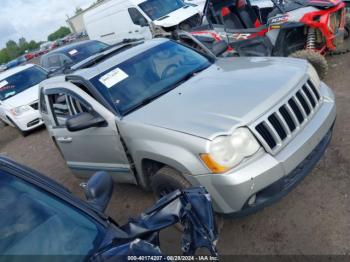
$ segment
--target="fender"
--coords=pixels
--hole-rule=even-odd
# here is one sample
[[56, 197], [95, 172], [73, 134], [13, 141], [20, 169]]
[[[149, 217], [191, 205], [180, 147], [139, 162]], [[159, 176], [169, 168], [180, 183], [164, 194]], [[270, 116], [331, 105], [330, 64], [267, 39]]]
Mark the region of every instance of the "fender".
[[139, 141], [135, 143], [139, 144], [137, 145], [144, 144], [140, 147], [137, 148], [142, 148], [142, 150], [139, 150], [133, 153], [133, 158], [135, 162], [135, 166], [137, 171], [138, 181], [142, 187], [147, 187], [147, 179], [146, 174], [143, 173], [142, 164], [143, 160], [152, 160], [166, 165], [175, 169], [184, 175], [193, 185], [196, 181], [191, 177], [194, 175], [206, 174], [210, 172], [205, 166], [198, 156], [191, 152], [180, 146], [162, 142], [151, 141]]
[[[290, 44], [288, 40], [289, 33], [298, 34], [302, 34], [304, 30], [305, 25], [303, 23], [295, 22], [289, 22], [287, 23], [281, 24], [279, 29], [274, 29], [279, 31], [277, 38], [275, 42], [276, 43], [273, 50], [273, 56], [287, 56], [294, 51], [293, 50], [294, 45], [292, 46], [288, 45]], [[296, 44], [301, 47], [295, 49], [303, 49], [305, 44], [302, 40], [300, 43], [295, 43], [295, 41], [292, 42]], [[305, 39], [302, 37], [298, 37], [298, 39]]]

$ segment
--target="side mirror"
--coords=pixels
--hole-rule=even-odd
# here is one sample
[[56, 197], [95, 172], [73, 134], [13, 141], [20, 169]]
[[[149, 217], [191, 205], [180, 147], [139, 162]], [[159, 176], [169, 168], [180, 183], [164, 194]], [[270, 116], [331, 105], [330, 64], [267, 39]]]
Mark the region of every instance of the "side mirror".
[[87, 129], [93, 127], [100, 127], [107, 126], [107, 121], [106, 123], [105, 119], [100, 116], [89, 113], [81, 113], [66, 119], [66, 124], [68, 131], [73, 132], [75, 132]]
[[138, 24], [142, 27], [146, 27], [150, 25], [149, 24], [147, 21], [144, 17], [141, 17], [138, 22], [140, 23]]
[[82, 184], [85, 194], [88, 203], [101, 212], [105, 211], [110, 201], [111, 197], [113, 193], [114, 185], [113, 178], [105, 172], [98, 172], [92, 176], [86, 184]]

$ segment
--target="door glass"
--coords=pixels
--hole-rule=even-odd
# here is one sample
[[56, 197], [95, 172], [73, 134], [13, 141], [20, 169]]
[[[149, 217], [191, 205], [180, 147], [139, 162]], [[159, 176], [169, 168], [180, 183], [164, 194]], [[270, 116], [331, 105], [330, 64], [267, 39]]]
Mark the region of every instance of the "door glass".
[[135, 25], [139, 25], [141, 26], [148, 22], [147, 21], [141, 13], [135, 8], [129, 8], [128, 11], [130, 16], [132, 20]]
[[64, 93], [56, 93], [58, 94], [49, 95], [49, 100], [51, 104], [53, 113], [53, 116], [56, 122], [56, 125], [60, 127], [65, 127], [67, 119], [71, 117], [80, 113], [87, 112], [89, 112], [85, 105], [77, 99]]
[[92, 218], [65, 202], [31, 184], [14, 177], [4, 172], [0, 172], [1, 179], [0, 186], [0, 199], [1, 203], [0, 208], [0, 254], [5, 255], [80, 255], [85, 256], [94, 250], [96, 246], [100, 243], [103, 232], [101, 226], [95, 222]]
[[58, 93], [49, 96], [49, 99], [52, 106], [53, 116], [56, 122], [57, 126], [65, 126], [66, 121], [72, 114], [68, 105], [68, 101], [67, 96], [65, 93]]
[[62, 67], [63, 65], [59, 55], [57, 54], [53, 54], [55, 55], [51, 55], [47, 57], [47, 64], [48, 64], [47, 68], [52, 69], [57, 69]]

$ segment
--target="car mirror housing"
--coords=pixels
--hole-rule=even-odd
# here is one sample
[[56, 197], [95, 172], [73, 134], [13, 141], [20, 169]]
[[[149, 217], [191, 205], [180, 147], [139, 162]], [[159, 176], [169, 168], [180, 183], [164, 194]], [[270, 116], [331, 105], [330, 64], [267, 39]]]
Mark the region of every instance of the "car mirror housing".
[[107, 126], [107, 123], [105, 119], [98, 115], [95, 115], [91, 113], [86, 113], [84, 112], [71, 117], [66, 120], [66, 124], [68, 131], [72, 132], [76, 132], [90, 128], [95, 127], [102, 127]]
[[91, 177], [87, 183], [82, 185], [84, 189], [85, 195], [88, 203], [96, 209], [101, 212], [105, 211], [110, 201], [111, 197], [113, 193], [114, 185], [113, 180], [109, 174], [105, 172], [98, 172]]

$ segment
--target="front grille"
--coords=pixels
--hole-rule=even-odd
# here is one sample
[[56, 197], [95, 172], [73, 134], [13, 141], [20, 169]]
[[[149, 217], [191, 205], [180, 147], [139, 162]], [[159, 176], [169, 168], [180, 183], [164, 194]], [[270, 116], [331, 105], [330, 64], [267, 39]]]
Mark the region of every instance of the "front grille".
[[38, 118], [28, 123], [27, 126], [29, 128], [36, 125], [40, 123], [40, 119]]
[[30, 105], [34, 110], [39, 110], [39, 104], [40, 103], [36, 102]]
[[287, 144], [295, 133], [299, 131], [302, 125], [305, 125], [310, 119], [315, 112], [321, 101], [321, 96], [312, 81], [308, 80], [296, 93], [274, 112], [266, 117], [263, 121], [259, 122], [255, 127], [257, 137], [267, 150], [271, 152], [276, 152]]

